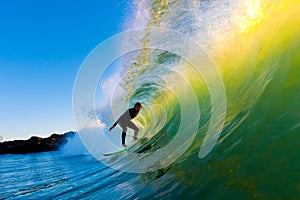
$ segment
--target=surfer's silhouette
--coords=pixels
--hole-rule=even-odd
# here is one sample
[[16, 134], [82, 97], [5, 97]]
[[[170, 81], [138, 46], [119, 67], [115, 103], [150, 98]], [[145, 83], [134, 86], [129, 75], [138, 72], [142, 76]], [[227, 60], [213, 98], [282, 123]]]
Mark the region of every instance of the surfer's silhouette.
[[139, 131], [138, 127], [130, 120], [134, 118], [138, 115], [138, 114], [141, 108], [142, 108], [142, 104], [140, 102], [136, 102], [133, 108], [131, 108], [124, 112], [118, 119], [110, 128], [109, 131], [111, 131], [118, 123], [122, 129], [122, 145], [123, 147], [127, 147], [126, 143], [125, 145], [125, 140], [126, 136], [127, 128], [133, 129], [134, 131], [134, 139], [136, 139], [136, 137]]

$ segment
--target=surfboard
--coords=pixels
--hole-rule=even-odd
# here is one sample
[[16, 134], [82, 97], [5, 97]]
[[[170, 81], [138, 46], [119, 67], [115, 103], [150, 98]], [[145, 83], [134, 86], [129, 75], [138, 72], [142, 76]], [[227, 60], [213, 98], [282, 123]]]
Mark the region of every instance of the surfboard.
[[108, 153], [104, 153], [103, 156], [108, 156], [117, 154], [128, 150], [130, 148], [126, 147], [125, 148], [112, 152]]

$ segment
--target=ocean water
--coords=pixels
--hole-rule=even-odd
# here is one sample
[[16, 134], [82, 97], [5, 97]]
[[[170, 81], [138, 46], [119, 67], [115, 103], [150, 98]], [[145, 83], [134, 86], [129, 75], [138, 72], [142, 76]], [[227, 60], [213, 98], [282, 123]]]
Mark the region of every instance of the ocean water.
[[[156, 170], [143, 173], [127, 173], [110, 168], [92, 156], [82, 147], [78, 138], [70, 141], [65, 148], [58, 152], [22, 155], [0, 155], [0, 197], [4, 199], [33, 199], [41, 197], [53, 199], [195, 199], [300, 199], [300, 112], [300, 78], [300, 19], [299, 15], [300, 3], [296, 0], [214, 1], [172, 1], [164, 0], [158, 1], [138, 0], [133, 3], [132, 9], [124, 26], [128, 28], [146, 28], [145, 37], [140, 42], [141, 50], [128, 55], [126, 62], [127, 69], [122, 84], [124, 95], [114, 98], [112, 103], [118, 105], [121, 99], [132, 102], [139, 101], [143, 102], [144, 108], [136, 122], [141, 128], [141, 134], [147, 133], [143, 139], [139, 139], [135, 146], [135, 153], [146, 153], [150, 156], [173, 140], [178, 130], [185, 135], [191, 134], [188, 129], [193, 126], [197, 127], [196, 135], [188, 149], [173, 162]], [[149, 41], [157, 39], [150, 36], [155, 27], [171, 29], [187, 35], [195, 41], [205, 50], [220, 73], [226, 93], [226, 115], [223, 128], [217, 143], [207, 155], [199, 158], [199, 150], [205, 139], [205, 135], [210, 126], [213, 111], [210, 93], [203, 76], [197, 73], [180, 55], [160, 50], [150, 50], [146, 48]], [[195, 103], [190, 96], [185, 96], [186, 83], [174, 78], [177, 73], [182, 74], [196, 97], [201, 119], [183, 118], [181, 111], [189, 108], [185, 102]], [[111, 161], [119, 165], [124, 161], [134, 159], [125, 153], [121, 156], [113, 156]], [[114, 120], [101, 118], [102, 122], [108, 126]], [[157, 41], [169, 45], [166, 37]], [[186, 129], [179, 129], [182, 121], [187, 124]], [[172, 88], [177, 89], [183, 93], [173, 93]], [[154, 163], [157, 167], [161, 163]]]
[[[168, 191], [159, 192], [156, 196], [154, 192], [161, 189], [158, 185], [154, 184], [156, 179], [164, 174], [164, 172], [159, 172], [146, 175], [139, 175], [121, 172], [110, 168], [100, 162], [88, 154], [79, 139], [78, 135], [71, 139], [68, 144], [59, 151], [20, 155], [0, 155], [0, 172], [1, 176], [0, 185], [1, 189], [0, 194], [1, 199], [94, 199], [136, 199], [158, 197], [163, 196], [168, 197], [163, 194]], [[174, 178], [172, 175], [166, 175], [162, 180], [168, 181]], [[177, 183], [175, 188], [180, 188]], [[175, 189], [174, 185], [170, 190]]]
[[128, 198], [134, 195], [133, 191], [129, 192], [126, 183], [118, 181], [119, 179], [130, 180], [132, 176], [112, 170], [100, 163], [92, 157], [80, 155], [76, 156], [64, 156], [60, 153], [54, 152], [49, 153], [45, 153], [22, 155], [7, 155], [1, 156], [1, 182], [0, 180], [1, 190], [0, 195], [1, 199], [72, 199], [100, 199], [108, 197], [113, 199], [122, 198]]

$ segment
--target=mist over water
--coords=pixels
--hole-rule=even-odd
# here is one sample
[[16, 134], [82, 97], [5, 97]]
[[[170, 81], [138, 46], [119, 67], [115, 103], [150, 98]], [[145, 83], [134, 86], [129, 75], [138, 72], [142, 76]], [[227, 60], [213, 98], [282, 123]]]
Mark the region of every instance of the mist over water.
[[63, 156], [75, 156], [86, 155], [90, 154], [88, 152], [82, 143], [82, 142], [78, 134], [76, 132], [75, 135], [69, 138], [68, 137], [68, 142], [60, 148], [60, 152], [61, 152]]

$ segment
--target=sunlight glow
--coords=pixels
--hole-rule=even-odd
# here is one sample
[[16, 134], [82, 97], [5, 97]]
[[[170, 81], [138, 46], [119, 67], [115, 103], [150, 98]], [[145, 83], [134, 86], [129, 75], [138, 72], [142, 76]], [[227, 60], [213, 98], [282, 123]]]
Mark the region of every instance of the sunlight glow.
[[250, 31], [256, 27], [256, 26], [262, 22], [266, 15], [264, 11], [263, 4], [261, 0], [253, 0], [255, 1], [251, 1], [245, 2], [245, 10], [241, 11], [243, 12], [247, 12], [238, 20], [238, 25], [242, 33], [246, 33]]

